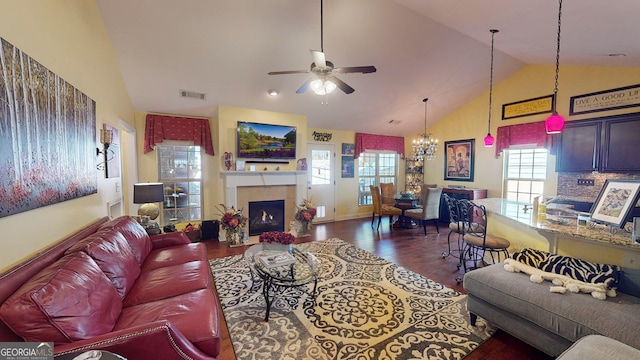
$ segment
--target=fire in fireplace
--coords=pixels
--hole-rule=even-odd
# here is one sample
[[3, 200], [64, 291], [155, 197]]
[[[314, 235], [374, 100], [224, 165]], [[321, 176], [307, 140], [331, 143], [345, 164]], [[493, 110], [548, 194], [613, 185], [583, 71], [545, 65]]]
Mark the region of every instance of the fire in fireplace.
[[285, 200], [272, 200], [268, 201], [261, 201], [249, 202], [249, 236], [258, 235], [264, 232], [271, 231], [284, 231], [284, 210]]

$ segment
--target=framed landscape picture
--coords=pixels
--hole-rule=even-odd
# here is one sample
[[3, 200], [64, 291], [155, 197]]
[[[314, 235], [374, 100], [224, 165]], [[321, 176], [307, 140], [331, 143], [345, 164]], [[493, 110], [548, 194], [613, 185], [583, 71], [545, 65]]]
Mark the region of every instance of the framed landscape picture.
[[446, 158], [444, 164], [444, 180], [467, 181], [473, 181], [474, 177], [474, 151], [475, 139], [466, 139], [468, 140], [446, 141], [445, 144], [445, 152]]
[[591, 219], [595, 222], [623, 228], [635, 206], [638, 201], [640, 193], [640, 180], [607, 179], [596, 200], [591, 209]]

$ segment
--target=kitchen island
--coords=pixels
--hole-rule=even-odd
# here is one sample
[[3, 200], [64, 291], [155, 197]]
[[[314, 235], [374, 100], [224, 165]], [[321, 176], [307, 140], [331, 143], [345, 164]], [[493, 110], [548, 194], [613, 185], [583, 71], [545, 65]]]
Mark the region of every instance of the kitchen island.
[[[495, 219], [495, 228], [493, 224], [488, 227], [490, 232], [497, 231], [499, 236], [505, 237], [505, 227], [511, 227], [510, 232], [507, 237], [516, 249], [524, 247], [532, 247], [555, 253], [561, 253], [600, 262], [612, 263], [627, 267], [640, 269], [640, 244], [633, 241], [630, 233], [622, 229], [618, 229], [614, 232], [607, 226], [600, 224], [588, 224], [584, 226], [578, 227], [575, 218], [563, 218], [562, 223], [550, 221], [551, 215], [544, 219], [537, 216], [529, 204], [527, 204], [527, 211], [524, 210], [525, 204], [498, 198], [476, 199], [475, 203], [486, 207], [490, 217]], [[535, 238], [532, 242], [520, 241], [519, 234], [524, 240], [531, 231], [540, 235], [547, 241], [547, 248], [543, 249], [538, 240], [536, 247]]]

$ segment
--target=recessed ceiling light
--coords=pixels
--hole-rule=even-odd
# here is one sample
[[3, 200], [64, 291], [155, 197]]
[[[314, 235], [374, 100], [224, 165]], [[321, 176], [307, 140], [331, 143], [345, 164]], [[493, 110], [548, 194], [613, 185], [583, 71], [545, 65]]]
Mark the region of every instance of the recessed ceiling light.
[[268, 93], [271, 96], [275, 96], [279, 95], [279, 91], [275, 89], [270, 89], [269, 88]]
[[627, 55], [623, 53], [612, 53], [607, 55], [610, 57], [624, 57]]

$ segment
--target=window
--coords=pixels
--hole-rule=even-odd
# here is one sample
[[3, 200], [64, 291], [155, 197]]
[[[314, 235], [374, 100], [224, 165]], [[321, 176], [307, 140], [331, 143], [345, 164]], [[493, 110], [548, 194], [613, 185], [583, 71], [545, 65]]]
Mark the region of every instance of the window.
[[163, 223], [202, 220], [202, 195], [201, 150], [199, 146], [172, 146], [158, 145], [156, 148], [158, 155], [159, 181], [164, 184], [165, 194], [165, 199], [163, 203]]
[[396, 153], [376, 152], [365, 152], [359, 155], [358, 162], [359, 190], [358, 205], [372, 205], [372, 200], [369, 185], [377, 185], [381, 183], [397, 183], [398, 163], [398, 156]]
[[543, 195], [544, 191], [544, 183], [547, 173], [547, 159], [548, 151], [545, 149], [506, 149], [504, 179], [505, 198], [508, 200], [531, 204], [535, 197]]
[[311, 170], [312, 177], [311, 181], [312, 185], [327, 185], [331, 183], [331, 159], [332, 153], [328, 150], [318, 150], [314, 149], [312, 152], [312, 172]]

